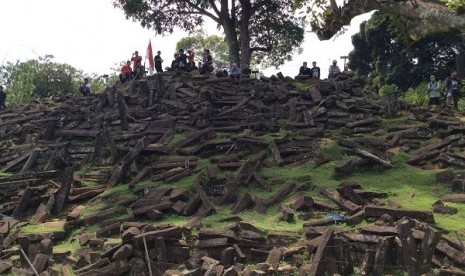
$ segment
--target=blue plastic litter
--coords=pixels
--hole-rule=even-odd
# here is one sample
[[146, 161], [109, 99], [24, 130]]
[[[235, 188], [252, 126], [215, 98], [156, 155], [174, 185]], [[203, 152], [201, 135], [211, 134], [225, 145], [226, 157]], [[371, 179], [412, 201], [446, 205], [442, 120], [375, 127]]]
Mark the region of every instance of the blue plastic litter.
[[336, 222], [344, 221], [345, 220], [345, 216], [344, 215], [336, 214], [327, 214], [326, 218], [332, 220]]

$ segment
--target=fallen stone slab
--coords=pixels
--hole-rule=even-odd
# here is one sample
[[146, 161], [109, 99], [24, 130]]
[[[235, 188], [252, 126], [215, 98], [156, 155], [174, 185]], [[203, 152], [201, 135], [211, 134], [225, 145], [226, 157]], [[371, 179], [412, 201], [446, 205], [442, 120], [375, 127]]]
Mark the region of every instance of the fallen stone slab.
[[325, 196], [327, 197], [337, 204], [345, 210], [351, 213], [355, 213], [359, 211], [362, 207], [342, 197], [339, 193], [331, 191], [332, 190], [327, 189], [323, 189], [320, 193]]
[[138, 243], [142, 244], [143, 240], [144, 236], [145, 237], [147, 241], [153, 240], [158, 237], [168, 238], [175, 239], [182, 239], [182, 227], [172, 226], [167, 228], [163, 229], [145, 232], [135, 236], [134, 238]]
[[383, 166], [387, 168], [393, 168], [393, 166], [391, 163], [391, 162], [385, 160], [365, 150], [361, 149], [356, 149], [355, 152], [355, 154], [363, 158], [374, 162]]
[[440, 200], [444, 202], [457, 203], [465, 203], [465, 194], [447, 194], [449, 195], [445, 195], [441, 197], [440, 196]]
[[236, 202], [233, 206], [231, 211], [233, 215], [243, 211], [248, 208], [252, 206], [253, 202], [253, 200], [250, 194], [249, 193], [245, 193], [238, 198]]
[[6, 274], [13, 266], [13, 264], [11, 263], [0, 259], [0, 274], [4, 274], [4, 273]]
[[432, 150], [434, 151], [427, 152], [423, 152], [413, 156], [405, 162], [410, 165], [417, 165], [421, 162], [425, 160], [429, 160], [433, 159], [438, 156], [439, 156], [440, 152], [439, 150]]
[[315, 276], [324, 275], [327, 270], [327, 266], [331, 259], [333, 254], [333, 243], [334, 231], [330, 229], [326, 230], [321, 239], [322, 239], [321, 243], [318, 245], [318, 249], [313, 258], [309, 273], [310, 276]]
[[424, 222], [431, 223], [435, 223], [434, 217], [432, 212], [406, 209], [396, 209], [384, 207], [375, 206], [371, 205], [364, 206], [364, 212], [365, 218], [374, 217], [378, 218], [385, 214], [389, 215], [394, 219], [400, 219], [405, 216], [413, 219], [417, 219]]
[[280, 202], [295, 189], [297, 185], [295, 183], [291, 182], [292, 183], [288, 183], [282, 187], [266, 202], [266, 206], [268, 207], [275, 204]]

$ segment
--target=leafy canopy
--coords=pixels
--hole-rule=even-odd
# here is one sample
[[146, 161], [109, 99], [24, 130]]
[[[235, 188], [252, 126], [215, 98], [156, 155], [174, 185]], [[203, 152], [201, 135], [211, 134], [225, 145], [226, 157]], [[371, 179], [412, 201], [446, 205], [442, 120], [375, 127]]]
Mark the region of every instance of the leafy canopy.
[[359, 33], [352, 37], [354, 49], [349, 55], [349, 67], [359, 75], [368, 76], [368, 82], [375, 92], [385, 84], [394, 84], [404, 91], [411, 87], [415, 87], [423, 81], [428, 80], [430, 75], [435, 75], [438, 80], [445, 79], [455, 67], [455, 57], [459, 47], [465, 45], [461, 35], [452, 33], [432, 34], [412, 43], [405, 39], [396, 26], [403, 23], [399, 18], [380, 12], [376, 12], [369, 21], [361, 24]]
[[[49, 97], [74, 96], [80, 95], [79, 87], [83, 80], [84, 76], [83, 72], [70, 65], [54, 62], [52, 55], [45, 55], [45, 56], [23, 62], [17, 61], [14, 63], [8, 62], [0, 67], [0, 83], [6, 84], [7, 100], [8, 105], [11, 106], [30, 103], [37, 99]], [[89, 76], [91, 80], [92, 89], [92, 93], [98, 93], [104, 90], [107, 84], [107, 79], [94, 74]]]
[[269, 64], [277, 66], [290, 59], [293, 52], [299, 50], [298, 46], [302, 43], [304, 35], [303, 20], [294, 13], [294, 0], [237, 0], [233, 1], [223, 0], [219, 1], [203, 0], [114, 0], [114, 6], [123, 9], [127, 17], [141, 23], [143, 27], [155, 30], [157, 34], [172, 33], [176, 27], [192, 32], [197, 28], [204, 25], [207, 18], [211, 19], [217, 26], [223, 30], [228, 47], [230, 63], [250, 64], [250, 60], [255, 57], [257, 61], [265, 61]]

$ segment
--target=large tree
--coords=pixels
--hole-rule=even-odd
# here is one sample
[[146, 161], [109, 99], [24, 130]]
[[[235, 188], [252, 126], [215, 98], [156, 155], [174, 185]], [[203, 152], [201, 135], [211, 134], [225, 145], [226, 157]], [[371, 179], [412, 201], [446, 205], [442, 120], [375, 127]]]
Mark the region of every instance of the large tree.
[[376, 10], [395, 15], [402, 18], [405, 23], [402, 29], [411, 39], [416, 40], [430, 34], [449, 32], [456, 32], [463, 33], [465, 29], [465, 17], [464, 13], [465, 1], [461, 0], [354, 0], [345, 0], [340, 7], [335, 0], [296, 0], [297, 6], [310, 2], [315, 5], [308, 10], [312, 15], [311, 26], [321, 40], [325, 40], [330, 38], [341, 30], [344, 25], [349, 25], [352, 18], [356, 16]]
[[240, 63], [242, 67], [249, 64], [254, 53], [260, 53], [260, 58], [268, 60], [270, 64], [277, 66], [290, 58], [293, 51], [297, 50], [304, 37], [304, 31], [301, 20], [292, 11], [294, 0], [115, 0], [115, 6], [123, 9], [127, 17], [140, 22], [143, 27], [152, 28], [159, 34], [173, 33], [175, 26], [188, 31], [192, 31], [205, 23], [205, 19], [209, 18], [222, 28], [228, 45], [230, 63]]
[[406, 90], [428, 80], [430, 75], [435, 75], [438, 80], [444, 80], [455, 66], [455, 55], [459, 48], [465, 46], [465, 41], [460, 34], [452, 33], [431, 34], [419, 40], [412, 42], [405, 38], [397, 26], [401, 23], [396, 17], [380, 12], [376, 12], [369, 21], [361, 23], [360, 32], [351, 37], [354, 49], [349, 55], [349, 67], [359, 75], [368, 76], [368, 84], [376, 91], [384, 84], [395, 84], [402, 90]]

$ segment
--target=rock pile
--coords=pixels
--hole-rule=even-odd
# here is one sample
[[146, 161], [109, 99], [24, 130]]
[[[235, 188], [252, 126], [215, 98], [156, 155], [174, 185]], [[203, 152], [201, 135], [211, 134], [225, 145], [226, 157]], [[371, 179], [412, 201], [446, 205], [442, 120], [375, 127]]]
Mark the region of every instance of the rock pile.
[[[430, 271], [431, 266], [447, 267], [451, 270], [465, 267], [465, 256], [459, 244], [434, 228], [433, 212], [405, 209], [386, 198], [386, 193], [364, 189], [359, 183], [344, 182], [335, 190], [321, 187], [321, 194], [329, 202], [321, 202], [309, 196], [308, 191], [316, 186], [308, 181], [271, 184], [260, 169], [282, 166], [296, 167], [311, 161], [319, 165], [335, 160], [334, 179], [340, 179], [362, 170], [384, 171], [394, 167], [392, 148], [413, 153], [407, 164], [425, 167], [465, 166], [465, 159], [454, 153], [454, 147], [465, 147], [462, 135], [465, 129], [461, 122], [444, 112], [438, 114], [416, 109], [403, 110], [418, 123], [392, 126], [382, 125], [386, 107], [382, 102], [369, 102], [362, 94], [363, 80], [344, 74], [332, 81], [300, 80], [307, 84], [304, 89], [291, 79], [282, 75], [237, 81], [226, 79], [208, 79], [179, 72], [169, 72], [109, 89], [104, 94], [83, 98], [46, 99], [35, 104], [0, 111], [0, 209], [1, 273], [12, 270], [27, 275], [56, 275], [59, 266], [63, 275], [69, 275], [68, 267], [72, 267], [76, 275], [243, 275], [269, 275], [273, 273], [308, 275], [322, 275], [326, 272], [350, 276], [356, 265], [366, 274], [404, 268], [412, 275]], [[304, 234], [285, 232], [265, 232], [242, 220], [239, 214], [249, 209], [265, 215], [272, 206], [279, 206], [281, 220], [292, 222], [297, 217], [309, 221], [303, 226]], [[25, 234], [17, 230], [28, 221], [36, 223], [66, 216], [63, 230], [39, 234]], [[80, 248], [75, 252], [53, 253], [53, 244], [65, 240], [80, 227], [91, 227], [97, 231], [83, 233], [79, 238]], [[227, 229], [210, 229], [202, 226], [202, 219], [216, 212], [218, 208], [230, 208], [232, 216], [223, 219], [232, 223]], [[335, 139], [349, 158], [339, 159], [321, 151], [321, 139]], [[450, 183], [461, 192], [463, 179], [459, 174], [438, 174], [438, 181]], [[83, 214], [87, 202], [97, 198], [111, 202], [111, 206]], [[154, 224], [170, 216], [189, 217], [187, 223], [181, 226]], [[355, 231], [343, 231], [334, 225], [340, 223], [355, 226], [361, 222], [376, 220], [375, 225], [362, 227]], [[125, 182], [132, 194], [121, 198], [111, 191]], [[250, 185], [273, 193], [269, 199], [244, 189]], [[448, 199], [444, 198], [433, 209], [445, 212]], [[441, 137], [440, 141], [424, 146], [424, 142], [436, 136]], [[183, 181], [190, 181], [189, 188], [172, 185]], [[4, 257], [10, 255], [21, 256], [13, 262]]]

